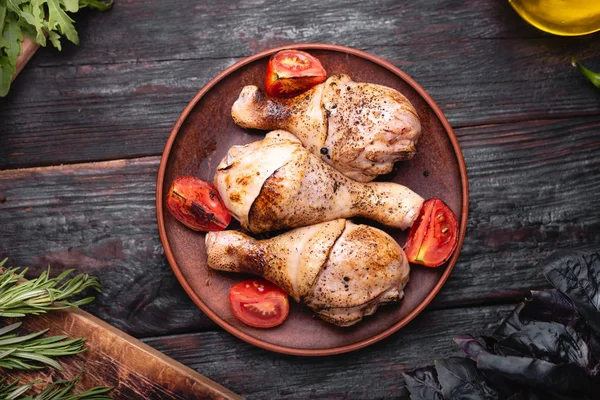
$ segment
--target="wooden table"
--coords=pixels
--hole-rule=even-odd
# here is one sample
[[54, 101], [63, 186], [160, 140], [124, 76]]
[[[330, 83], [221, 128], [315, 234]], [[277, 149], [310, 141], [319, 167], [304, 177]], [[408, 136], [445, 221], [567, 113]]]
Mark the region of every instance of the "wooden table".
[[[571, 56], [584, 61], [589, 68], [600, 70], [600, 35], [571, 38], [549, 36], [523, 23], [506, 1], [412, 1], [343, 2], [303, 1], [205, 2], [161, 0], [143, 2], [119, 0], [107, 13], [83, 12], [76, 17], [82, 45], [65, 44], [63, 52], [40, 49], [17, 79], [8, 97], [0, 101], [0, 259], [7, 256], [11, 265], [31, 266], [34, 273], [50, 264], [54, 272], [73, 267], [100, 277], [105, 290], [87, 310], [248, 399], [277, 398], [400, 398], [407, 395], [399, 372], [432, 363], [434, 359], [460, 353], [452, 341], [453, 335], [465, 332], [484, 334], [533, 289], [549, 287], [538, 265], [554, 251], [600, 243], [600, 93], [570, 66]], [[228, 334], [200, 312], [184, 293], [166, 261], [158, 235], [155, 214], [155, 184], [160, 156], [174, 120], [197, 91], [220, 71], [243, 57], [272, 47], [299, 42], [337, 43], [373, 53], [404, 70], [425, 88], [439, 104], [455, 130], [464, 154], [470, 183], [470, 211], [467, 235], [457, 264], [445, 286], [428, 308], [406, 327], [381, 342], [352, 353], [321, 358], [302, 358], [277, 354], [254, 347]]]

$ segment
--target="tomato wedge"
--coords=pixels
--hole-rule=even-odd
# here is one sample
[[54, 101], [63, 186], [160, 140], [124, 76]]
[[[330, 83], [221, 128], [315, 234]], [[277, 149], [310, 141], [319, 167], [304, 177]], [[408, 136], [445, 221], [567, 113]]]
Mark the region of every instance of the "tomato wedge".
[[325, 70], [318, 59], [311, 55], [305, 52], [296, 50], [282, 50], [271, 56], [268, 65], [265, 80], [265, 85], [266, 93], [270, 96], [287, 98], [294, 97], [300, 94], [314, 86], [326, 80], [327, 74]]
[[428, 267], [436, 267], [441, 265], [447, 261], [456, 248], [458, 240], [458, 224], [456, 216], [450, 208], [441, 200], [436, 198], [432, 198], [424, 202], [417, 219], [409, 231], [404, 249], [409, 262], [414, 263], [421, 264]]
[[188, 227], [197, 231], [217, 231], [225, 229], [229, 224], [231, 220], [231, 216], [219, 195], [217, 189], [211, 184], [192, 176], [182, 176], [175, 179], [167, 195], [166, 202], [166, 206], [173, 216]]
[[236, 284], [231, 287], [229, 293], [229, 300], [233, 314], [241, 321], [250, 326], [260, 328], [268, 328], [276, 326], [280, 324], [287, 318], [289, 311], [289, 303], [287, 293], [275, 285], [263, 279], [256, 278], [244, 281]]

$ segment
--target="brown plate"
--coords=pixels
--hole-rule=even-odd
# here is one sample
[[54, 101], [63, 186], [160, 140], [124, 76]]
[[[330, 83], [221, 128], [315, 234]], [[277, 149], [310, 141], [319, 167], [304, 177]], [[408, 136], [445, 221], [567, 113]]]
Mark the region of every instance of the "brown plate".
[[[455, 264], [464, 239], [468, 212], [468, 185], [465, 165], [459, 145], [451, 127], [433, 99], [408, 75], [384, 60], [361, 51], [336, 45], [318, 44], [300, 44], [268, 50], [244, 59], [223, 71], [206, 85], [186, 107], [177, 121], [168, 139], [161, 160], [157, 182], [157, 215], [160, 237], [168, 260], [181, 285], [199, 308], [224, 329], [245, 341], [266, 349], [287, 354], [320, 356], [352, 351], [376, 342], [397, 331], [420, 313], [439, 291]], [[319, 319], [308, 308], [292, 302], [289, 318], [281, 325], [270, 329], [256, 329], [239, 322], [231, 313], [228, 301], [228, 291], [231, 285], [249, 277], [243, 275], [213, 271], [206, 266], [206, 256], [203, 233], [193, 232], [173, 218], [163, 205], [166, 194], [174, 178], [183, 175], [192, 175], [212, 183], [216, 167], [232, 145], [243, 144], [262, 139], [264, 132], [245, 130], [235, 125], [230, 115], [232, 105], [244, 85], [253, 84], [262, 86], [269, 56], [285, 47], [307, 50], [321, 61], [329, 75], [345, 72], [356, 81], [382, 84], [399, 90], [411, 101], [420, 115], [423, 131], [418, 147], [418, 154], [412, 161], [397, 163], [394, 172], [382, 178], [404, 184], [425, 198], [438, 197], [448, 204], [460, 220], [458, 248], [444, 267], [432, 268], [411, 265], [411, 276], [402, 302], [398, 305], [383, 306], [372, 316], [349, 328], [338, 328]], [[403, 246], [406, 233], [395, 229], [385, 229]], [[240, 229], [236, 221], [227, 229]]]

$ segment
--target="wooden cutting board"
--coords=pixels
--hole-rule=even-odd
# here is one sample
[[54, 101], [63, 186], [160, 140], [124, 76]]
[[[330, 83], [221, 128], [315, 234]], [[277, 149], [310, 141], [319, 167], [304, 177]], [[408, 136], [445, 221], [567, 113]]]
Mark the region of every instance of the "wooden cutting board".
[[17, 59], [16, 67], [16, 71], [12, 78], [13, 81], [21, 71], [27, 63], [39, 48], [40, 46], [36, 43], [32, 42], [29, 38], [24, 38], [22, 45], [22, 52]]
[[[88, 350], [80, 355], [58, 358], [59, 363], [63, 366], [64, 371], [58, 371], [50, 367], [37, 371], [0, 371], [10, 379], [17, 378], [23, 383], [38, 379], [49, 381], [53, 379], [71, 379], [79, 374], [82, 368], [86, 368], [76, 388], [78, 392], [99, 385], [115, 387], [111, 394], [114, 399], [242, 399], [239, 396], [202, 375], [88, 313], [78, 308], [66, 311], [53, 311], [45, 315], [23, 318], [23, 328], [30, 331], [37, 331], [47, 328], [51, 328], [47, 335], [67, 335], [71, 338], [85, 337]], [[16, 321], [11, 319], [0, 322], [0, 327]]]

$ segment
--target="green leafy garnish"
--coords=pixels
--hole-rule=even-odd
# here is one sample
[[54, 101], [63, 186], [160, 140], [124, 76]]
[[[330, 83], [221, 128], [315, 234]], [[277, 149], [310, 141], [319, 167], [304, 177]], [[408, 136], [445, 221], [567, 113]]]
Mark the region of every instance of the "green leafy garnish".
[[572, 60], [572, 65], [578, 69], [592, 84], [598, 88], [600, 88], [600, 73], [597, 73], [590, 70], [584, 66], [579, 62], [575, 60]]
[[34, 381], [23, 385], [19, 385], [19, 381], [15, 380], [10, 383], [7, 383], [7, 378], [5, 377], [0, 380], [0, 399], [11, 400], [17, 399], [26, 392], [31, 389], [34, 384], [39, 383], [39, 381]]
[[38, 395], [25, 395], [34, 385], [42, 382], [37, 380], [24, 385], [19, 385], [18, 379], [8, 384], [6, 378], [0, 379], [0, 399], [13, 400], [109, 400], [112, 398], [107, 394], [113, 389], [112, 387], [98, 386], [87, 390], [81, 393], [73, 393], [75, 386], [81, 377], [83, 371], [71, 380], [58, 380], [48, 384]]
[[0, 328], [0, 368], [12, 369], [33, 370], [42, 368], [46, 365], [62, 370], [61, 365], [53, 358], [57, 357], [77, 354], [87, 350], [83, 346], [86, 339], [80, 338], [68, 340], [67, 336], [40, 337], [48, 331], [48, 329], [22, 336], [12, 333], [21, 326], [20, 322]]
[[0, 0], [0, 97], [5, 97], [9, 90], [12, 78], [16, 71], [17, 58], [21, 53], [21, 44], [25, 36], [41, 46], [46, 46], [48, 38], [55, 48], [61, 50], [61, 38], [65, 37], [74, 44], [79, 44], [79, 38], [71, 18], [68, 13], [76, 13], [81, 9], [87, 7], [103, 11], [109, 9], [112, 5], [114, 0], [106, 2], [99, 0]]
[[[84, 305], [93, 301], [95, 297], [89, 297], [78, 300], [69, 300], [89, 287], [101, 292], [101, 286], [97, 278], [84, 274], [79, 274], [69, 279], [66, 278], [74, 271], [70, 270], [65, 271], [55, 278], [49, 278], [49, 270], [43, 271], [38, 278], [26, 281], [22, 279], [27, 271], [27, 268], [21, 271], [17, 268], [11, 268], [0, 274], [0, 317], [22, 317], [29, 314], [39, 315], [51, 310], [62, 309]], [[6, 260], [0, 262], [0, 268], [4, 264]]]

